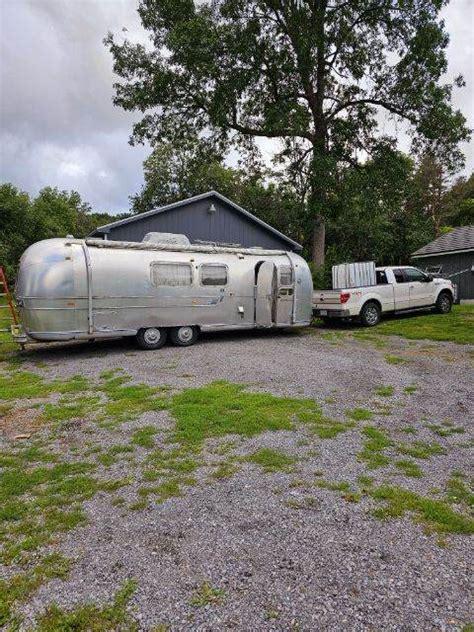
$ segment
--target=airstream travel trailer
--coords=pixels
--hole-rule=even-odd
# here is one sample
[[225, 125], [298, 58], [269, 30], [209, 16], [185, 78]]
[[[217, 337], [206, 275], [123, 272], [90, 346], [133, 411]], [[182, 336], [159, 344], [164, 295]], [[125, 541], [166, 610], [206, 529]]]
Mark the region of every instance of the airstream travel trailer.
[[309, 268], [304, 259], [292, 252], [190, 243], [184, 235], [149, 234], [141, 243], [69, 238], [40, 241], [28, 248], [21, 258], [16, 286], [16, 296], [22, 325], [16, 339], [23, 343], [30, 339], [41, 341], [79, 340], [131, 336], [136, 336], [139, 345], [145, 349], [159, 349], [168, 337], [175, 345], [188, 346], [195, 342], [200, 331], [307, 326], [310, 322], [312, 313], [312, 280]]

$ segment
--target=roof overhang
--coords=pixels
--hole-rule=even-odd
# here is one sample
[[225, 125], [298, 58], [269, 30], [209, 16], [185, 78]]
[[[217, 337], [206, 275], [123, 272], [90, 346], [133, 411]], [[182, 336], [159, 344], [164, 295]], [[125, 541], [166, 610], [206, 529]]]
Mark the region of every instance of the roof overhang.
[[416, 254], [411, 255], [411, 258], [425, 258], [437, 256], [443, 256], [447, 255], [467, 253], [472, 252], [474, 253], [474, 248], [470, 248], [466, 249], [446, 251], [442, 251], [425, 254]]

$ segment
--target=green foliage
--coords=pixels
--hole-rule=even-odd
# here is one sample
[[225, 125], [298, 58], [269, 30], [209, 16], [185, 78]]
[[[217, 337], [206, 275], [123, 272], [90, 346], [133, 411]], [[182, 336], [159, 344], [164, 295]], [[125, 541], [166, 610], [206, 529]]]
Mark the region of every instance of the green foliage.
[[244, 460], [258, 465], [266, 472], [274, 472], [280, 470], [286, 471], [299, 459], [292, 457], [281, 451], [268, 448], [263, 448], [250, 455]]
[[137, 584], [136, 580], [127, 580], [116, 594], [111, 605], [100, 607], [93, 604], [86, 604], [78, 606], [71, 610], [65, 610], [55, 605], [48, 606], [45, 611], [37, 620], [37, 632], [56, 632], [60, 631], [69, 632], [112, 632], [118, 629], [131, 632], [138, 629], [135, 620], [126, 610], [131, 597], [136, 590]]
[[[474, 305], [455, 305], [450, 313], [445, 315], [439, 314], [432, 314], [400, 317], [383, 321], [377, 326], [377, 334], [388, 335], [396, 335], [415, 340], [426, 339], [438, 341], [446, 341], [461, 344], [474, 344]], [[396, 356], [386, 356], [386, 360], [391, 364]]]
[[346, 410], [346, 415], [350, 418], [355, 421], [365, 421], [370, 419], [373, 417], [373, 413], [369, 410], [364, 408], [355, 408]]
[[39, 192], [36, 198], [32, 199], [25, 193], [8, 183], [0, 185], [0, 215], [2, 219], [2, 229], [0, 233], [0, 264], [5, 266], [8, 278], [13, 281], [17, 264], [22, 253], [28, 246], [37, 241], [54, 237], [64, 237], [68, 234], [73, 234], [77, 237], [82, 237], [88, 234], [98, 225], [112, 221], [112, 216], [105, 214], [91, 214], [90, 206], [81, 200], [80, 195], [76, 192], [60, 191], [56, 188], [46, 187]]
[[381, 430], [373, 426], [367, 426], [363, 428], [362, 433], [366, 437], [363, 450], [358, 454], [358, 459], [366, 462], [369, 469], [375, 469], [383, 466], [389, 464], [389, 459], [383, 454], [384, 450], [393, 446], [393, 441]]
[[[440, 83], [446, 68], [447, 36], [439, 16], [442, 3], [431, 3], [421, 9], [415, 1], [407, 4], [402, 12], [390, 4], [378, 4], [368, 12], [365, 0], [356, 0], [333, 7], [325, 3], [281, 3], [227, 0], [194, 3], [183, 0], [171, 3], [142, 3], [138, 13], [155, 46], [151, 48], [107, 36], [106, 43], [114, 57], [115, 69], [121, 80], [115, 84], [115, 105], [144, 114], [133, 130], [133, 142], [147, 141], [155, 147], [159, 138], [176, 145], [206, 130], [206, 143], [214, 147], [215, 156], [229, 141], [248, 152], [255, 148], [255, 137], [281, 138], [284, 147], [277, 158], [286, 168], [286, 176], [298, 192], [305, 207], [302, 222], [308, 235], [313, 235], [312, 259], [319, 265], [324, 262], [324, 223], [338, 212], [340, 198], [364, 218], [361, 235], [367, 235], [366, 227], [380, 235], [384, 252], [391, 254], [390, 247], [410, 241], [413, 223], [398, 221], [400, 235], [383, 234], [386, 218], [403, 208], [408, 195], [398, 171], [411, 168], [389, 157], [379, 170], [373, 193], [359, 181], [351, 185], [351, 179], [358, 179], [357, 168], [350, 179], [343, 174], [360, 150], [373, 156], [394, 151], [395, 139], [387, 139], [377, 127], [381, 110], [409, 126], [414, 136], [414, 146], [417, 151], [427, 148], [454, 168], [463, 161], [456, 145], [470, 137], [464, 117], [451, 106], [452, 86]], [[369, 168], [360, 165], [361, 178], [375, 179]], [[373, 221], [369, 218], [380, 203], [383, 212]], [[398, 192], [393, 203], [386, 190]], [[364, 200], [366, 190], [374, 203]]]
[[374, 516], [381, 518], [391, 518], [402, 517], [409, 511], [416, 519], [423, 524], [428, 532], [470, 534], [474, 533], [474, 519], [452, 510], [446, 502], [425, 497], [399, 487], [388, 485], [383, 485], [370, 491], [370, 495], [375, 499], [385, 503], [384, 507], [375, 511]]
[[382, 386], [375, 389], [375, 394], [379, 396], [386, 397], [392, 396], [394, 393], [394, 387], [390, 385], [391, 386]]
[[417, 463], [408, 459], [402, 459], [395, 462], [395, 466], [405, 474], [406, 476], [414, 478], [420, 478], [423, 476], [423, 472]]
[[397, 450], [399, 453], [419, 459], [430, 459], [431, 456], [446, 454], [446, 450], [442, 446], [437, 443], [433, 443], [429, 444], [421, 441], [416, 441], [410, 444], [402, 444], [397, 446]]
[[191, 600], [191, 605], [198, 607], [202, 607], [210, 605], [219, 604], [222, 602], [225, 596], [225, 592], [221, 589], [216, 588], [207, 582], [205, 582], [196, 590]]

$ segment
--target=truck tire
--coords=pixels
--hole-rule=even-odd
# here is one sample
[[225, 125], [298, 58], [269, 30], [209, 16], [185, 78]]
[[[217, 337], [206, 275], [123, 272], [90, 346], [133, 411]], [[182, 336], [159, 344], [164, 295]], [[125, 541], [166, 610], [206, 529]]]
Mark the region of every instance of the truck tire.
[[143, 328], [138, 331], [136, 335], [136, 339], [139, 347], [145, 350], [155, 350], [163, 347], [167, 339], [167, 329], [151, 327], [149, 328]]
[[360, 321], [363, 326], [367, 327], [371, 327], [375, 326], [380, 322], [381, 314], [381, 308], [375, 301], [369, 301], [363, 305], [360, 314]]
[[435, 312], [442, 314], [446, 314], [450, 312], [452, 307], [453, 299], [450, 293], [446, 291], [441, 291], [436, 301], [435, 308]]
[[182, 326], [170, 329], [170, 339], [173, 344], [177, 346], [186, 347], [193, 345], [197, 340], [199, 335], [199, 331], [197, 327], [193, 326]]

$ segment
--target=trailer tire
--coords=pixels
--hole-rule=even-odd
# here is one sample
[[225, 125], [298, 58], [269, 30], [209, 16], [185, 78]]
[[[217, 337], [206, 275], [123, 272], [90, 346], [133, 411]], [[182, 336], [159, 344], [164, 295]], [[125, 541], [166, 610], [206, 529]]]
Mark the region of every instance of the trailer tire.
[[172, 343], [177, 346], [185, 347], [192, 346], [197, 340], [199, 336], [199, 331], [197, 327], [193, 326], [182, 326], [170, 329], [170, 339]]
[[145, 350], [157, 350], [165, 345], [167, 338], [167, 329], [151, 327], [149, 328], [143, 328], [138, 331], [136, 335], [136, 339], [139, 347]]
[[450, 312], [452, 307], [453, 302], [453, 298], [451, 294], [447, 291], [441, 291], [436, 301], [435, 308], [435, 312], [442, 314], [446, 314]]
[[379, 305], [374, 301], [369, 301], [363, 305], [360, 314], [360, 321], [363, 326], [367, 327], [371, 327], [376, 326], [380, 322], [381, 316], [381, 309]]

